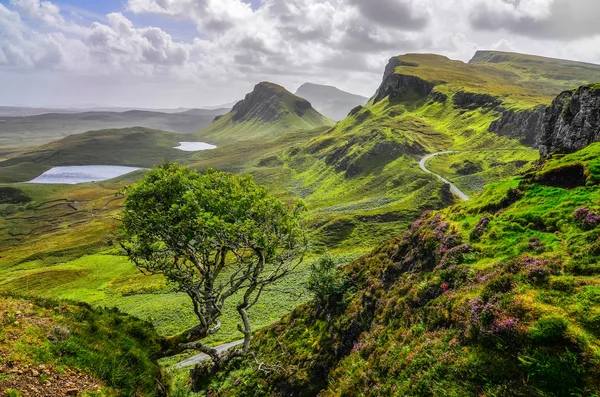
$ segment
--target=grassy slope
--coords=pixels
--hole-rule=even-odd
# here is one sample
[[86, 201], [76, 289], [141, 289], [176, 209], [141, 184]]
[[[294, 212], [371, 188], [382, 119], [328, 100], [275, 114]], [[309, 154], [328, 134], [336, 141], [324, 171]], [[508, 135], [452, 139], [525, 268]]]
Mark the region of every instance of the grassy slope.
[[130, 396], [134, 395], [155, 396], [165, 395], [159, 389], [160, 382], [167, 384], [154, 357], [158, 353], [159, 339], [151, 325], [113, 310], [97, 309], [70, 302], [0, 296], [0, 394], [12, 392], [16, 395], [66, 396], [69, 389], [78, 389], [79, 395], [94, 396]]
[[[291, 394], [301, 396], [319, 395], [328, 396], [354, 395], [359, 389], [364, 396], [399, 395], [471, 396], [544, 396], [597, 395], [600, 391], [598, 362], [600, 356], [598, 236], [600, 232], [600, 144], [595, 144], [577, 153], [555, 159], [525, 176], [491, 185], [480, 195], [469, 201], [435, 214], [426, 214], [402, 237], [390, 241], [343, 270], [344, 297], [323, 308], [308, 304], [260, 334], [257, 359], [263, 367], [280, 366], [275, 372], [257, 372], [254, 360], [232, 367], [212, 383], [211, 390], [221, 396]], [[583, 207], [594, 212], [582, 221], [576, 218], [575, 211]], [[570, 190], [555, 186], [577, 180]], [[586, 175], [580, 181], [573, 175]]]
[[481, 192], [486, 185], [498, 182], [509, 177], [523, 172], [539, 159], [539, 153], [532, 149], [521, 149], [519, 150], [501, 150], [497, 151], [491, 150], [459, 152], [437, 156], [428, 161], [427, 168], [433, 172], [443, 176], [457, 185], [461, 190], [469, 195]]

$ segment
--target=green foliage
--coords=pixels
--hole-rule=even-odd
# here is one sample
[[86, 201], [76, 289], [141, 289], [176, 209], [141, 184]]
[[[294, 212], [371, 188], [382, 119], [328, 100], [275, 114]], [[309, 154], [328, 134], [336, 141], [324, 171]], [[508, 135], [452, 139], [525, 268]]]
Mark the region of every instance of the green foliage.
[[345, 288], [345, 282], [339, 273], [336, 264], [331, 256], [327, 253], [312, 263], [309, 269], [310, 273], [307, 282], [307, 290], [312, 293], [314, 299], [319, 306], [331, 308], [338, 304], [343, 295]]

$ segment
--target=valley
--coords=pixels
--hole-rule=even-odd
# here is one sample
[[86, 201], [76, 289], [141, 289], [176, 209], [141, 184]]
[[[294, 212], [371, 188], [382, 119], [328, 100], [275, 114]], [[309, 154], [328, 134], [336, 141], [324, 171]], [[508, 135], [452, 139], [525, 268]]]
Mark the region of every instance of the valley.
[[[197, 321], [187, 295], [157, 275], [142, 275], [115, 240], [127, 186], [140, 181], [148, 170], [172, 161], [201, 172], [211, 169], [249, 175], [288, 205], [300, 198], [306, 209], [302, 217], [310, 243], [306, 258], [296, 271], [264, 291], [260, 302], [249, 311], [256, 331], [256, 360], [275, 366], [284, 356], [285, 370], [266, 373], [255, 371], [253, 359], [245, 357], [196, 389], [222, 396], [252, 395], [252, 390], [265, 390], [264, 395], [352, 395], [352, 390], [367, 390], [364, 395], [380, 395], [368, 385], [375, 385], [389, 395], [498, 395], [493, 390], [514, 387], [524, 396], [536, 390], [591, 393], [596, 387], [594, 360], [598, 359], [597, 309], [586, 312], [583, 307], [596, 301], [596, 228], [572, 217], [579, 208], [587, 208], [596, 220], [598, 134], [580, 130], [587, 143], [576, 148], [581, 139], [562, 140], [548, 124], [546, 109], [558, 109], [561, 92], [600, 80], [600, 66], [518, 54], [488, 51], [477, 52], [469, 64], [430, 54], [407, 54], [390, 59], [378, 90], [368, 99], [328, 87], [306, 84], [294, 94], [273, 83], [261, 82], [230, 110], [197, 111], [163, 114], [48, 114], [8, 119], [0, 125], [0, 290], [1, 294], [89, 304], [90, 316], [113, 316], [98, 308], [109, 307], [152, 325], [152, 339], [173, 336], [194, 326]], [[306, 285], [313, 266], [326, 253], [339, 269], [340, 299], [318, 307]], [[202, 341], [215, 346], [240, 339], [235, 306], [224, 307], [222, 328]], [[190, 382], [189, 370], [176, 365], [197, 351], [159, 361], [173, 378], [174, 391], [183, 394]], [[586, 101], [599, 90], [591, 86], [569, 94], [570, 101]], [[574, 117], [561, 108], [556, 114], [564, 125]], [[321, 97], [317, 107], [299, 94]], [[503, 368], [498, 373], [488, 357], [497, 357]], [[548, 317], [561, 332], [544, 329]], [[572, 187], [559, 184], [563, 179], [573, 179]], [[129, 117], [122, 129], [118, 117]], [[548, 376], [540, 367], [556, 371]]]

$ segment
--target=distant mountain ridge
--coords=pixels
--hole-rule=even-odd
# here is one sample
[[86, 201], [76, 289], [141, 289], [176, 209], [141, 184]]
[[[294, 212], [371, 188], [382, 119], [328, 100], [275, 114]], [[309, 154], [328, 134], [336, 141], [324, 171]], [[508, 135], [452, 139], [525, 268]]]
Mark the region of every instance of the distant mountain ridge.
[[369, 98], [346, 92], [332, 86], [306, 83], [299, 87], [295, 94], [306, 99], [320, 112], [324, 115], [336, 121], [341, 120], [346, 117], [353, 108], [359, 105], [365, 105]]
[[222, 141], [272, 138], [276, 138], [285, 133], [302, 130], [307, 130], [334, 125], [333, 121], [324, 116], [314, 109], [310, 102], [291, 93], [279, 85], [267, 82], [263, 82], [256, 85], [253, 91], [247, 95], [244, 99], [236, 104], [231, 111], [225, 115], [217, 117], [212, 124], [196, 134], [200, 138], [217, 142]]
[[139, 126], [146, 127], [150, 129], [163, 130], [186, 134], [196, 132], [209, 125], [216, 116], [227, 113], [228, 109], [207, 110], [203, 109], [192, 109], [178, 113], [165, 113], [140, 110], [130, 110], [123, 112], [103, 112], [61, 113], [47, 113], [24, 117], [0, 117], [0, 147], [19, 146], [34, 146], [47, 143], [67, 136], [95, 130], [128, 128]]

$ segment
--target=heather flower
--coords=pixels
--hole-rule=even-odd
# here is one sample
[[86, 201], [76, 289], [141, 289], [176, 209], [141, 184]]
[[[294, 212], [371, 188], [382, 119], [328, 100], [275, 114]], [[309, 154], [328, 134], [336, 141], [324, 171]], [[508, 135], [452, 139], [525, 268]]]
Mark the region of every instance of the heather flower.
[[587, 207], [580, 207], [574, 211], [573, 215], [577, 221], [580, 225], [586, 228], [592, 228], [597, 226], [600, 222], [600, 216], [596, 212], [591, 209]]

